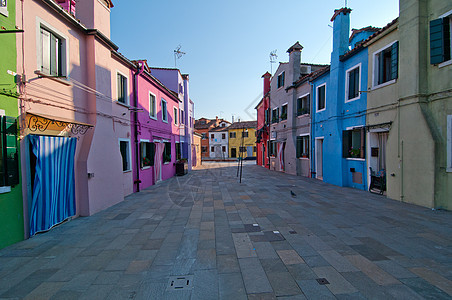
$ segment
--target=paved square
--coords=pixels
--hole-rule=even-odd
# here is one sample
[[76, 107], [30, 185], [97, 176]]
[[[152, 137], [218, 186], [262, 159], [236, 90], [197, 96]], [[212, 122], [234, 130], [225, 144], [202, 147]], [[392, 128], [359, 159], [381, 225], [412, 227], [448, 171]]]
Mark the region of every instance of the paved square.
[[[220, 163], [204, 163], [202, 168], [182, 177], [175, 177], [126, 198], [124, 202], [90, 217], [74, 219], [59, 226], [48, 232], [0, 250], [0, 299], [330, 299], [421, 299], [425, 298], [452, 299], [452, 212], [435, 211], [391, 200], [363, 191], [333, 186], [314, 179], [293, 176], [268, 170], [246, 161], [244, 165], [241, 185], [237, 177], [237, 163]], [[325, 278], [328, 283], [320, 284], [318, 278]]]

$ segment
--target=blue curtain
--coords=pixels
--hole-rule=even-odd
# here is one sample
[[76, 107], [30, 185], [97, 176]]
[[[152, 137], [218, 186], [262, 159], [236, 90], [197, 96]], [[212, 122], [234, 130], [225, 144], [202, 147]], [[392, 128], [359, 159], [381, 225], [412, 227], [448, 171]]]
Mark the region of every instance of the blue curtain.
[[74, 158], [77, 139], [75, 138], [44, 136], [29, 135], [32, 151], [36, 158], [36, 164], [32, 198], [30, 208], [30, 237], [40, 231], [45, 231], [76, 213], [75, 200], [74, 167]]

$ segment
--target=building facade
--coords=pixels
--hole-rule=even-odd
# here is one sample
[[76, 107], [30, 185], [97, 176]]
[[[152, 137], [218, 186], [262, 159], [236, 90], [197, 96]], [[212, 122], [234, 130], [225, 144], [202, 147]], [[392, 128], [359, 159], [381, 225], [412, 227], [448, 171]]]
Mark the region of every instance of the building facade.
[[223, 160], [229, 158], [228, 151], [228, 127], [225, 123], [221, 123], [218, 127], [212, 129], [208, 132], [209, 140], [209, 153], [210, 153], [209, 157], [212, 159], [221, 159]]
[[18, 118], [19, 114], [18, 105], [18, 96], [16, 84], [20, 79], [16, 73], [16, 34], [19, 38], [22, 32], [16, 29], [16, 15], [15, 0], [5, 1], [0, 8], [0, 25], [5, 32], [2, 32], [2, 42], [0, 46], [0, 50], [2, 54], [0, 58], [0, 83], [3, 87], [0, 91], [0, 249], [18, 241], [24, 239], [24, 216], [20, 166], [19, 137], [19, 125]]
[[255, 108], [257, 111], [257, 126], [256, 133], [257, 131], [256, 144], [257, 149], [256, 156], [256, 164], [264, 167], [269, 169], [270, 163], [270, 157], [268, 149], [269, 147], [269, 135], [270, 113], [269, 104], [270, 106], [270, 85], [271, 75], [268, 71], [262, 76], [263, 80], [263, 97], [260, 101]]
[[256, 158], [256, 133], [257, 121], [240, 121], [231, 124], [228, 128], [229, 140], [229, 153], [231, 158], [254, 159]]

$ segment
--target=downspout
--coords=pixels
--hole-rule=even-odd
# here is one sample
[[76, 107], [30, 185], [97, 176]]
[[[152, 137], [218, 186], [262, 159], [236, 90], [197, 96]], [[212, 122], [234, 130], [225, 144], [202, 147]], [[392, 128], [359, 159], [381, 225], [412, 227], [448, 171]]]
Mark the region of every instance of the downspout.
[[[311, 86], [310, 101], [310, 140], [312, 144], [309, 148], [311, 149], [315, 149], [315, 145], [314, 130], [314, 123], [315, 125], [314, 118], [314, 94], [313, 96], [314, 88], [314, 84], [310, 81], [308, 81], [310, 86]], [[311, 172], [310, 176], [312, 179], [312, 170], [314, 170], [315, 160], [315, 150], [311, 152], [310, 158]], [[318, 170], [314, 171], [317, 172], [317, 171]]]
[[[134, 136], [136, 164], [136, 179], [134, 183], [136, 183], [137, 188], [136, 189], [137, 192], [140, 192], [140, 172], [139, 153], [138, 130], [138, 110], [134, 108], [133, 112], [134, 116]], [[134, 74], [133, 79], [133, 84], [134, 90], [133, 94], [134, 96], [134, 107], [137, 108], [138, 106], [138, 95], [137, 97], [138, 89], [138, 76], [140, 76], [144, 71], [144, 65], [145, 65], [143, 61], [138, 61], [139, 64], [141, 64], [139, 71]]]

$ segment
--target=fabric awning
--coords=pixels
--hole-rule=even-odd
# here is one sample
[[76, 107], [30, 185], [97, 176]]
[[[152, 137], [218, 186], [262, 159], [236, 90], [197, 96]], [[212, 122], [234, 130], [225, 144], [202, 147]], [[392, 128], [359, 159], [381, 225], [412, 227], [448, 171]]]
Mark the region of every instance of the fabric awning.
[[27, 112], [28, 119], [28, 123], [27, 125], [29, 130], [33, 132], [38, 132], [36, 131], [42, 132], [46, 131], [50, 127], [55, 127], [62, 130], [67, 128], [74, 134], [84, 134], [91, 128], [95, 126], [93, 125], [59, 117], [58, 118], [44, 114], [31, 113]]

